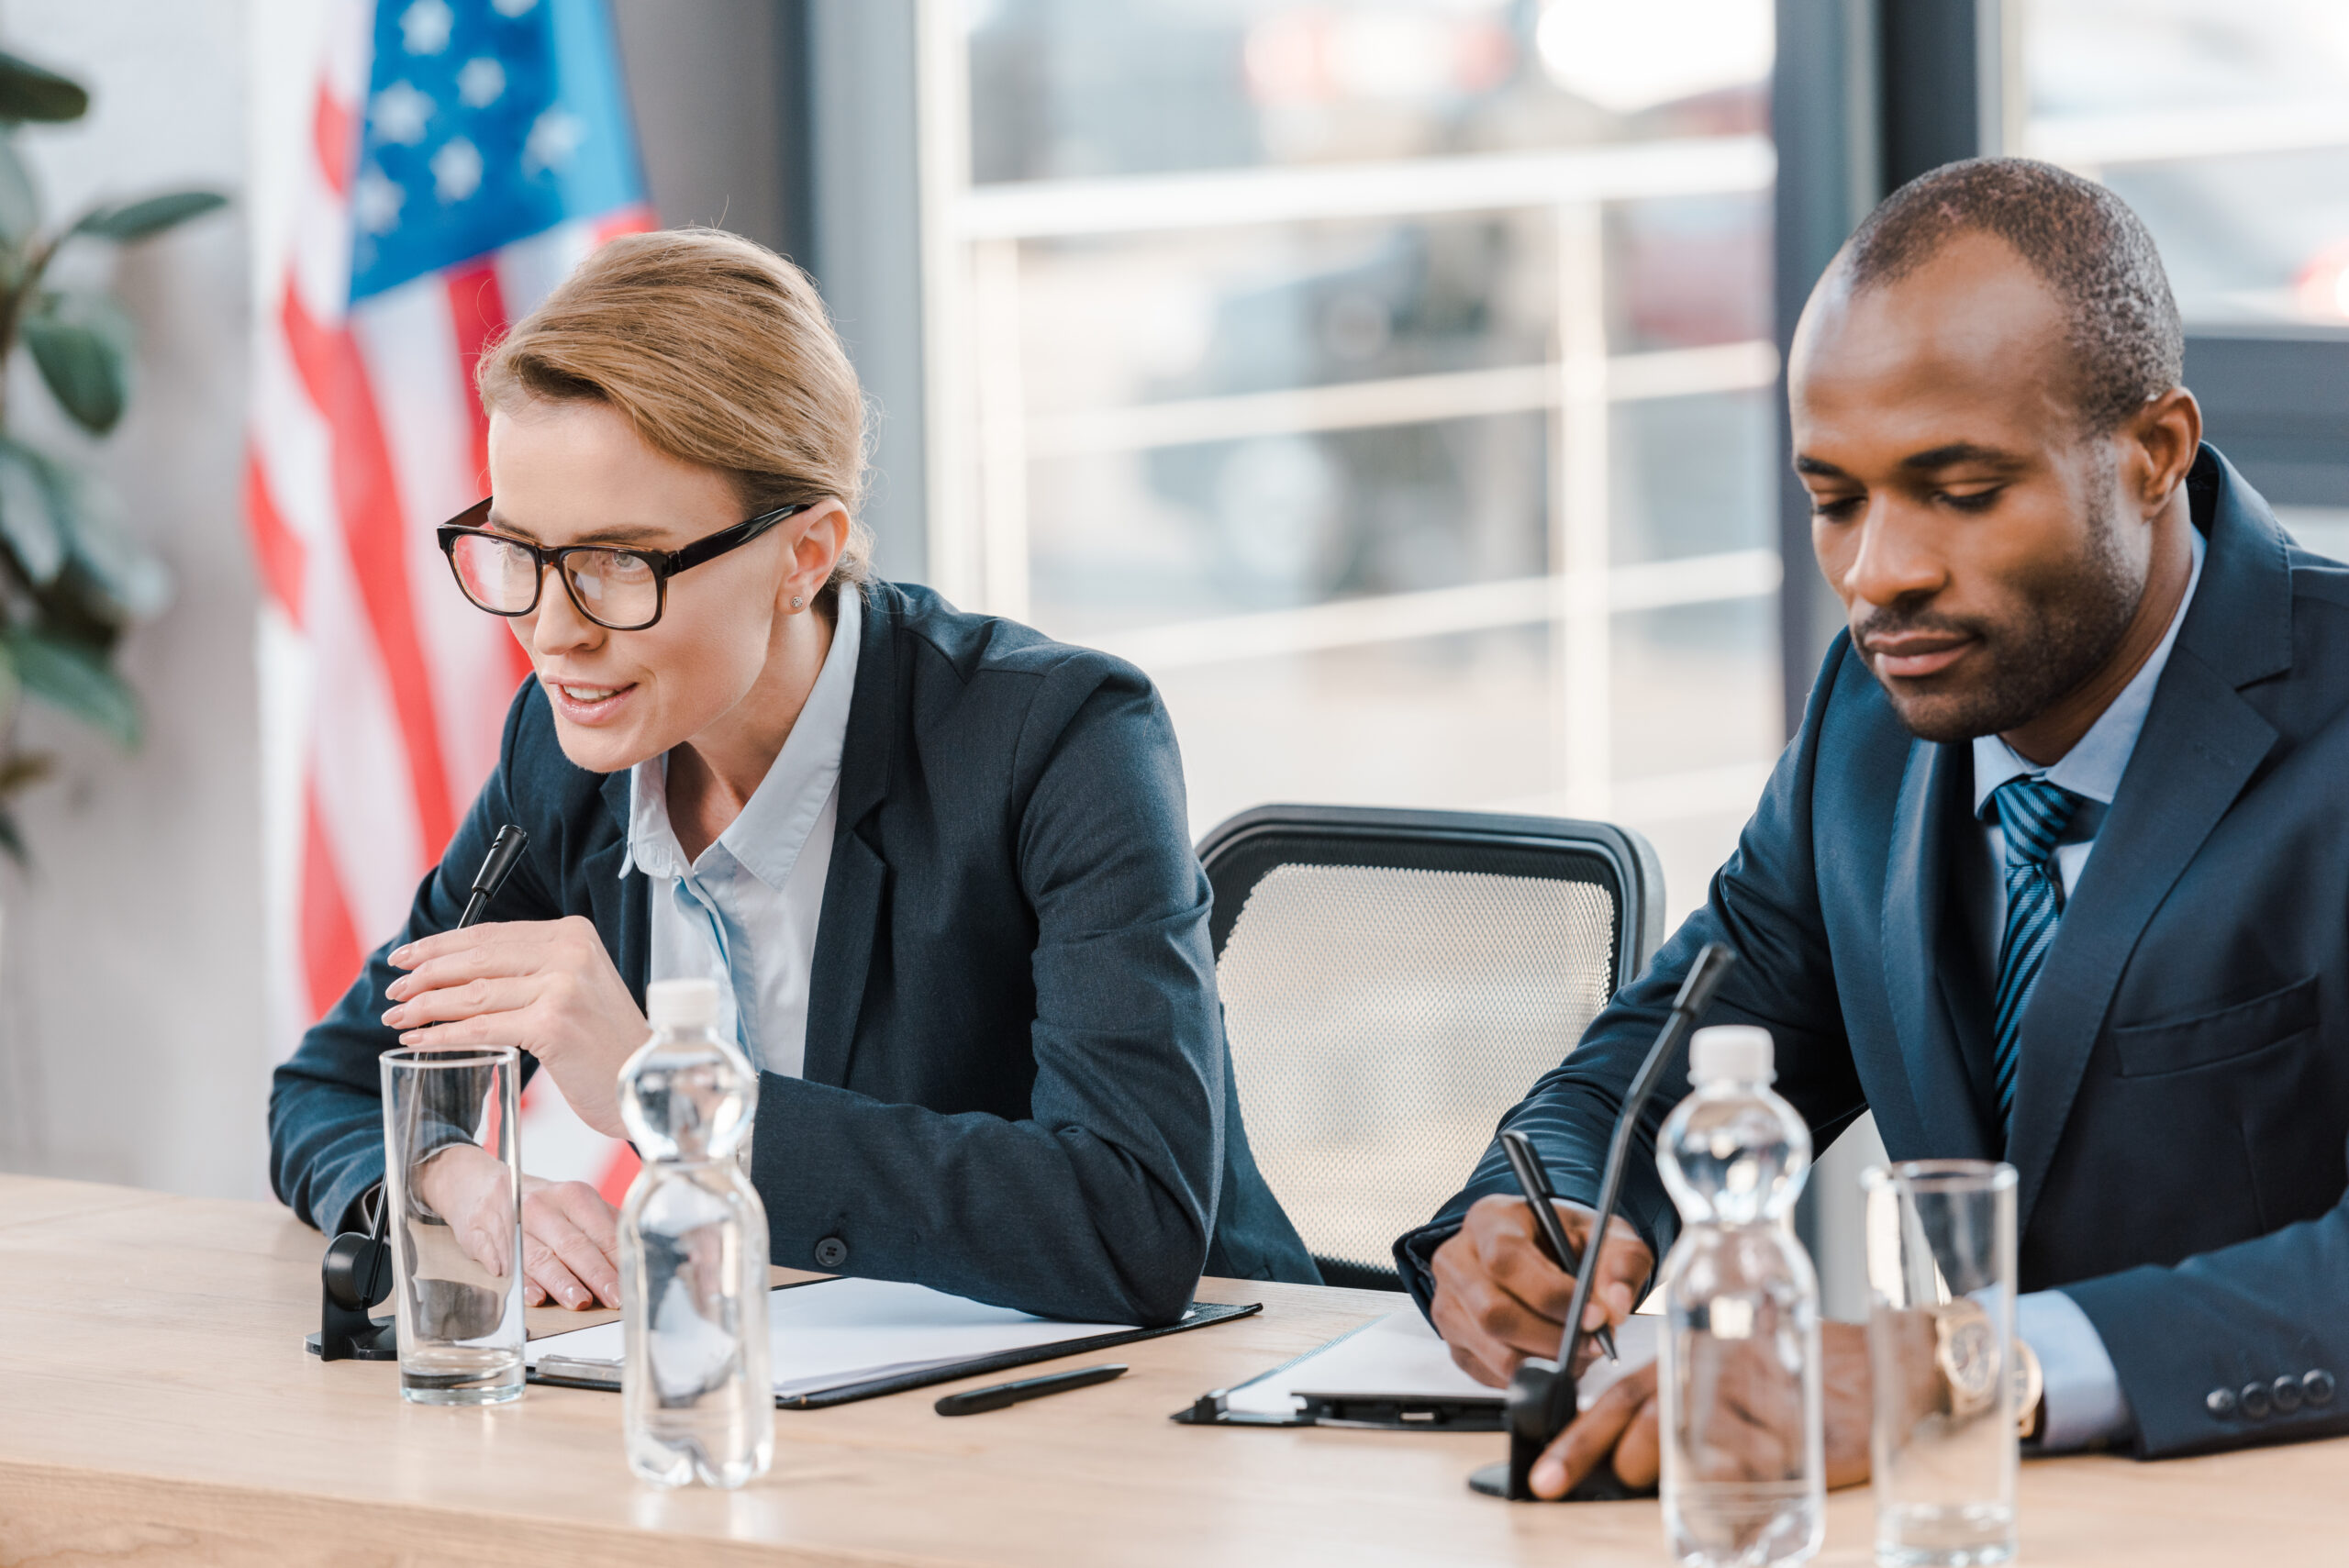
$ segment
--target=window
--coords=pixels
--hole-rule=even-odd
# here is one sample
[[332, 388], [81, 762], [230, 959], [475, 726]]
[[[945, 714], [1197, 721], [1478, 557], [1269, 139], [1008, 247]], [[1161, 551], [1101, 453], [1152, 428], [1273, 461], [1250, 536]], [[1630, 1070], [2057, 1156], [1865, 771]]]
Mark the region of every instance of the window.
[[2275, 505], [2284, 525], [2314, 550], [2349, 557], [2349, 7], [2335, 0], [2028, 0], [2021, 8], [2020, 46], [2028, 106], [2023, 149], [2102, 181], [2130, 203], [2154, 231], [2188, 323], [2188, 380], [2202, 400], [2211, 437]]
[[1689, 0], [1667, 9], [1590, 0], [963, 0], [930, 10], [925, 106], [966, 105], [929, 133], [930, 578], [953, 598], [1133, 659], [1161, 685], [1185, 748], [1195, 831], [1264, 800], [1429, 805], [1614, 817], [1648, 831], [1664, 858], [1674, 915], [1693, 905], [1730, 849], [1781, 743], [1771, 295], [1770, 0]]

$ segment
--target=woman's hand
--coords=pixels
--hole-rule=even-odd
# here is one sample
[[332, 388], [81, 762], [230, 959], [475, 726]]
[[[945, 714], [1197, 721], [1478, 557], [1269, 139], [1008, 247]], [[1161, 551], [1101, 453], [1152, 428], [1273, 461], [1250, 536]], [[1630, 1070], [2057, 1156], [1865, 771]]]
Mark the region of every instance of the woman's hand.
[[618, 1071], [651, 1031], [589, 920], [573, 917], [554, 921], [483, 924], [421, 939], [390, 953], [388, 962], [407, 972], [386, 989], [393, 1005], [383, 1016], [384, 1025], [401, 1030], [400, 1045], [430, 1049], [512, 1045], [538, 1058], [584, 1122], [610, 1137], [625, 1137], [617, 1105]]
[[[526, 1306], [540, 1306], [551, 1299], [573, 1309], [619, 1306], [616, 1211], [592, 1186], [581, 1182], [551, 1182], [526, 1174], [521, 1177], [524, 1291]], [[512, 1225], [507, 1166], [476, 1144], [455, 1143], [437, 1152], [416, 1172], [417, 1195], [448, 1224], [463, 1251], [495, 1275], [503, 1277], [510, 1255]]]

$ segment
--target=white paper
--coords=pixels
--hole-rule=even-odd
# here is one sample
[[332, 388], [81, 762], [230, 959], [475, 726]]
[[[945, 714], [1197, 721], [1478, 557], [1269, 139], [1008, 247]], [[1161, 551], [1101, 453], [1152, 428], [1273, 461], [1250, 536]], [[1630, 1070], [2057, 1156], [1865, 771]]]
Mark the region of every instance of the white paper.
[[[1453, 1362], [1449, 1350], [1416, 1309], [1407, 1308], [1388, 1315], [1291, 1364], [1226, 1393], [1225, 1408], [1231, 1413], [1285, 1418], [1301, 1409], [1300, 1394], [1362, 1397], [1382, 1396], [1487, 1401], [1497, 1407], [1504, 1392], [1476, 1382]], [[1634, 1316], [1615, 1330], [1621, 1362], [1610, 1364], [1602, 1355], [1586, 1373], [1577, 1393], [1584, 1407], [1625, 1373], [1655, 1359], [1655, 1318]]]
[[[1132, 1331], [1133, 1325], [1067, 1322], [985, 1305], [914, 1284], [858, 1278], [841, 1278], [773, 1290], [768, 1300], [772, 1375], [778, 1396], [805, 1396], [885, 1376], [1099, 1335]], [[624, 1355], [624, 1325], [618, 1320], [529, 1341], [526, 1354], [529, 1365], [537, 1366], [547, 1355], [618, 1366]]]

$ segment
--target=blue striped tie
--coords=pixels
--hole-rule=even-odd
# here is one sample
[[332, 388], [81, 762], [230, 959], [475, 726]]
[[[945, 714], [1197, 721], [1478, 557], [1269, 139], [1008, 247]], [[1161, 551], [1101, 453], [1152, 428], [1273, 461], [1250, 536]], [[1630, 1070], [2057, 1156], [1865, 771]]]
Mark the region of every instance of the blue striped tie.
[[2059, 838], [2084, 798], [2038, 777], [2018, 777], [1997, 788], [1988, 803], [2004, 836], [2006, 917], [1999, 949], [1995, 1021], [1997, 1092], [2001, 1126], [2009, 1132], [2018, 1073], [2021, 1018], [2055, 936], [2064, 904], [2063, 885], [2054, 858]]

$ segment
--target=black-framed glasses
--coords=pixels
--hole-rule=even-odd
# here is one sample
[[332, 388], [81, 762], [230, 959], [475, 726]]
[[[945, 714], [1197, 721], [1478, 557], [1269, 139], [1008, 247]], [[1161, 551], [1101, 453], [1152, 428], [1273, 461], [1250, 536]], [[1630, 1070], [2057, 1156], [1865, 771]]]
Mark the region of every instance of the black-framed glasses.
[[488, 613], [509, 617], [529, 614], [539, 606], [546, 568], [557, 567], [570, 599], [584, 617], [610, 630], [639, 630], [657, 623], [665, 606], [665, 584], [673, 576], [745, 545], [786, 518], [807, 508], [807, 502], [784, 506], [729, 527], [674, 551], [588, 544], [549, 549], [484, 528], [493, 499], [485, 498], [440, 527], [437, 537], [462, 590], [471, 603]]

